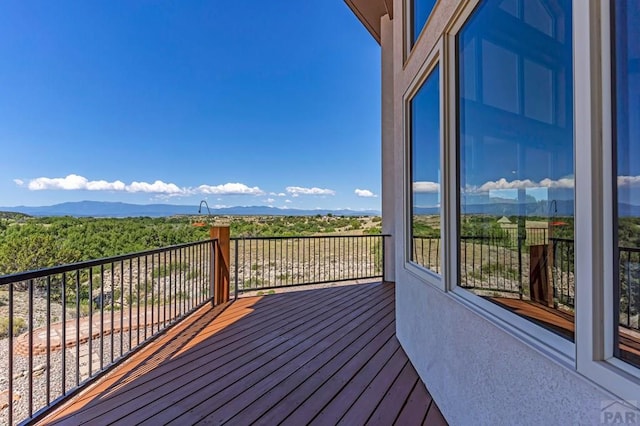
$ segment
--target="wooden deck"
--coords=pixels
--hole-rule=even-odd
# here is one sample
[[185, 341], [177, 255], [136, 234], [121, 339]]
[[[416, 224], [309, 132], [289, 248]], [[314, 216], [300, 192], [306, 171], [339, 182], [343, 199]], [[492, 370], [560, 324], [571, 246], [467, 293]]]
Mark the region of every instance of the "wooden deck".
[[357, 425], [361, 424], [444, 425], [445, 420], [395, 337], [394, 284], [375, 283], [335, 287], [240, 299], [224, 307], [203, 308], [128, 360], [94, 385], [44, 418], [40, 424], [195, 424], [260, 424], [273, 425], [334, 424]]
[[[575, 328], [573, 314], [541, 305], [534, 302], [522, 300], [506, 298], [490, 297], [489, 300], [526, 318], [574, 342]], [[640, 333], [629, 330], [619, 326], [619, 342], [620, 358], [636, 365], [640, 365]]]

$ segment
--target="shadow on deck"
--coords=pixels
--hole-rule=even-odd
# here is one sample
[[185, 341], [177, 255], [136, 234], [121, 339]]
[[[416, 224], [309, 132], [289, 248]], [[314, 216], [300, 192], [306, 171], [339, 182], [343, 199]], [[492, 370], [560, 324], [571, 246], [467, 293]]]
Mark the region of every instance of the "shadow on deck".
[[223, 307], [204, 307], [132, 357], [82, 393], [53, 411], [40, 422], [48, 424], [175, 424], [179, 425], [199, 423], [222, 424], [349, 424], [447, 424], [395, 337], [394, 284], [374, 283], [327, 288], [240, 299]]

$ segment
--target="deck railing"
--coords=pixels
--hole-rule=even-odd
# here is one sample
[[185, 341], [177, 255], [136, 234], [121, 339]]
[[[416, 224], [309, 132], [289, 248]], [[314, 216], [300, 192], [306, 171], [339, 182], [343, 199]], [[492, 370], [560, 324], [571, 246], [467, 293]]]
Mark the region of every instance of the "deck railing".
[[[384, 235], [251, 238], [233, 238], [229, 243], [228, 232], [226, 241], [214, 239], [121, 256], [0, 277], [0, 290], [6, 291], [8, 310], [7, 337], [0, 336], [0, 359], [4, 353], [7, 360], [0, 360], [0, 424], [12, 424], [38, 418], [47, 408], [68, 397], [188, 314], [209, 301], [224, 301], [230, 290], [236, 294], [285, 287], [342, 281], [380, 278], [384, 276]], [[220, 289], [217, 281], [228, 283], [226, 289]], [[7, 403], [2, 407], [3, 389]]]
[[[551, 288], [553, 306], [573, 310], [575, 306], [574, 239], [549, 237], [546, 229], [527, 229], [525, 238], [518, 239], [516, 232], [505, 232], [498, 235], [486, 235], [464, 236], [460, 238], [459, 269], [461, 286], [488, 296], [516, 297], [529, 299], [533, 296], [530, 291], [531, 281], [537, 278], [549, 283]], [[619, 247], [619, 292], [620, 296], [619, 317], [619, 325], [631, 329], [640, 330], [640, 248]], [[415, 236], [413, 243], [413, 261], [437, 272], [440, 264], [440, 239], [435, 237], [425, 237]], [[532, 249], [536, 246], [544, 246], [540, 260], [541, 267], [536, 270], [532, 269]], [[534, 277], [538, 272], [542, 276]]]
[[620, 277], [619, 284], [619, 291], [621, 300], [619, 309], [620, 319], [620, 324], [628, 328], [640, 330], [640, 248], [635, 248], [619, 247], [619, 273]]
[[231, 245], [231, 263], [230, 270], [232, 286], [237, 293], [252, 291], [261, 291], [285, 287], [344, 281], [380, 278], [384, 276], [385, 235], [358, 235], [353, 236], [266, 237], [232, 238]]
[[0, 424], [12, 424], [36, 418], [48, 407], [76, 392], [79, 388], [107, 370], [146, 342], [156, 337], [171, 325], [212, 299], [213, 275], [217, 240], [208, 240], [137, 253], [0, 277], [0, 288], [7, 297], [2, 302], [7, 309], [6, 335], [0, 337]]

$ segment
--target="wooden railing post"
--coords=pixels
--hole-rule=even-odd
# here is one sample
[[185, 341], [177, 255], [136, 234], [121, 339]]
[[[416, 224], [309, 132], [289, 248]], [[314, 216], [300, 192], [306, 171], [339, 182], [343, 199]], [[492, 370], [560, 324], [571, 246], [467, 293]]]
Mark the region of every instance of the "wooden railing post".
[[229, 273], [230, 245], [230, 230], [229, 226], [212, 226], [210, 229], [210, 239], [217, 239], [217, 247], [215, 260], [214, 277], [214, 304], [226, 303], [229, 299], [230, 278]]

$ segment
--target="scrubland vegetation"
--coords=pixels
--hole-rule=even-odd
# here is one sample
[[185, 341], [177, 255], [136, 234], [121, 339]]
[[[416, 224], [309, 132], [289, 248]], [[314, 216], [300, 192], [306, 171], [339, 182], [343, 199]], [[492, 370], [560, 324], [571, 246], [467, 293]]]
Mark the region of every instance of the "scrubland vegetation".
[[43, 217], [39, 218], [18, 214], [0, 212], [0, 275], [113, 256], [207, 239], [209, 224], [229, 224], [232, 237], [281, 236], [300, 236], [340, 234], [358, 235], [381, 233], [381, 217], [303, 216], [258, 216], [230, 217], [184, 216], [160, 218], [141, 217], [120, 219], [104, 218]]

